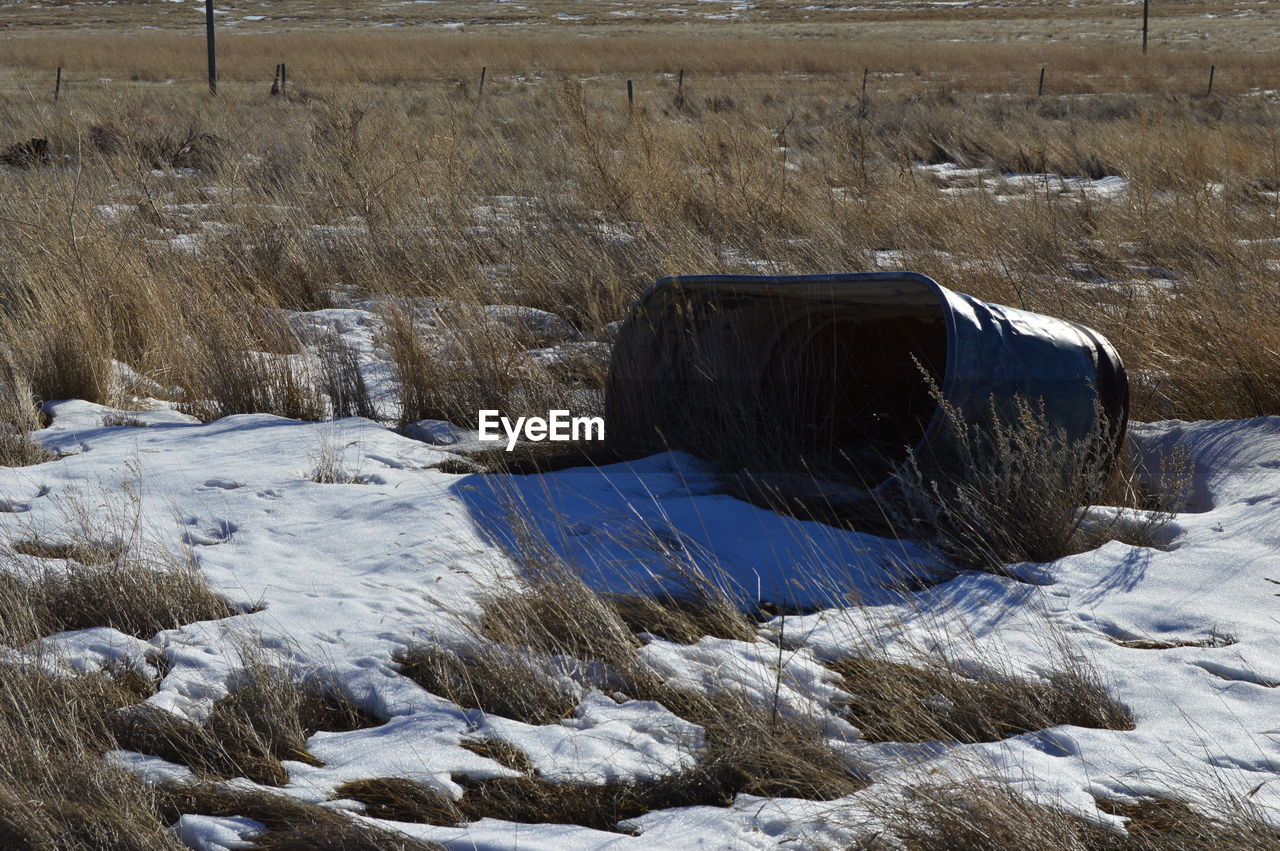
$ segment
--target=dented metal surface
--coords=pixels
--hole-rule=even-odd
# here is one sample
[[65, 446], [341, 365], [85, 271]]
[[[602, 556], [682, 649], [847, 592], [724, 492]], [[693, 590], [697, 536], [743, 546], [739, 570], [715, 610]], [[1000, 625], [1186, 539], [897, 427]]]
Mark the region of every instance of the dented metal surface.
[[612, 444], [631, 449], [682, 449], [744, 468], [807, 470], [828, 479], [851, 481], [867, 492], [880, 486], [911, 453], [924, 458], [941, 446], [948, 424], [938, 397], [973, 424], [1015, 416], [1019, 397], [1043, 406], [1044, 419], [1070, 440], [1093, 440], [1112, 455], [1127, 423], [1128, 391], [1124, 369], [1113, 347], [1101, 335], [1076, 323], [986, 302], [949, 290], [923, 275], [906, 271], [805, 276], [702, 276], [662, 279], [645, 293], [618, 334], [606, 390], [607, 433]]

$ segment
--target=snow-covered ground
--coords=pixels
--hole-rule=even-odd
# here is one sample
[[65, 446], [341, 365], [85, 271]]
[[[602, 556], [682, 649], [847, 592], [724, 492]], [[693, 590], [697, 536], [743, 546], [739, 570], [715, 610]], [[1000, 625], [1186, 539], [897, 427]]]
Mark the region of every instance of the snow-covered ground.
[[[406, 777], [459, 796], [458, 774], [481, 780], [514, 772], [459, 745], [477, 734], [513, 743], [551, 780], [600, 780], [653, 777], [686, 765], [702, 731], [651, 702], [623, 702], [586, 689], [573, 718], [542, 727], [463, 710], [402, 676], [392, 656], [414, 643], [462, 641], [459, 622], [496, 579], [516, 571], [501, 542], [511, 505], [600, 584], [659, 584], [674, 557], [760, 598], [826, 604], [820, 612], [786, 618], [787, 654], [765, 639], [779, 624], [765, 625], [757, 643], [708, 638], [690, 647], [651, 638], [641, 655], [665, 676], [755, 694], [829, 718], [832, 733], [853, 739], [852, 755], [883, 783], [839, 801], [766, 800], [742, 796], [729, 808], [695, 807], [649, 813], [635, 821], [636, 837], [571, 826], [519, 825], [487, 819], [461, 828], [397, 825], [407, 832], [457, 848], [762, 847], [848, 840], [857, 834], [863, 796], [905, 773], [969, 767], [1096, 821], [1123, 824], [1095, 807], [1095, 799], [1147, 795], [1201, 798], [1224, 788], [1244, 795], [1280, 820], [1280, 628], [1280, 419], [1135, 425], [1132, 436], [1146, 453], [1189, 446], [1195, 462], [1194, 492], [1158, 550], [1116, 543], [1050, 564], [1014, 566], [1011, 578], [966, 572], [920, 592], [895, 591], [895, 576], [940, 567], [920, 548], [776, 515], [725, 495], [703, 463], [671, 453], [625, 464], [521, 477], [458, 475], [434, 469], [449, 453], [359, 418], [314, 425], [262, 415], [235, 416], [204, 425], [168, 409], [128, 414], [137, 425], [103, 426], [112, 409], [70, 400], [47, 406], [53, 423], [35, 436], [63, 458], [33, 467], [0, 470], [0, 538], [56, 538], [80, 505], [109, 527], [104, 504], [134, 502], [148, 534], [193, 553], [211, 586], [245, 614], [163, 632], [146, 642], [103, 627], [44, 639], [82, 670], [121, 658], [142, 666], [163, 659], [165, 675], [152, 704], [199, 721], [241, 666], [239, 644], [250, 636], [286, 665], [331, 677], [383, 724], [367, 730], [317, 733], [307, 745], [323, 766], [288, 761], [288, 794], [325, 802], [340, 783], [362, 778]], [[1137, 724], [1130, 732], [1062, 726], [993, 743], [909, 748], [860, 742], [838, 708], [840, 693], [821, 660], [853, 652], [872, 639], [888, 654], [931, 652], [981, 668], [998, 659], [1006, 671], [1043, 674], [1050, 643], [1088, 657]], [[185, 817], [179, 834], [204, 848], [233, 847], [257, 828], [249, 820]], [[187, 768], [120, 751], [112, 757], [151, 777], [182, 777]], [[310, 480], [318, 460], [337, 455], [353, 483], [323, 484]], [[857, 594], [858, 605], [839, 604], [838, 592]]]

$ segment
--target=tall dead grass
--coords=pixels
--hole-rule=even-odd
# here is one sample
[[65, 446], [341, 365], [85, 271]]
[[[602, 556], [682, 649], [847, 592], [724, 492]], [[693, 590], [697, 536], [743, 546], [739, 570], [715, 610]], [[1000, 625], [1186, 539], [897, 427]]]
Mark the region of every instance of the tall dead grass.
[[[52, 110], [27, 98], [0, 98], [0, 113], [14, 141], [47, 137], [53, 166], [9, 171], [0, 216], [13, 224], [0, 235], [5, 333], [17, 381], [39, 400], [73, 397], [129, 403], [110, 362], [117, 359], [156, 384], [150, 391], [208, 417], [254, 409], [305, 418], [373, 412], [339, 360], [282, 330], [279, 309], [313, 309], [364, 296], [382, 299], [384, 353], [402, 377], [404, 415], [470, 420], [480, 405], [515, 411], [531, 406], [578, 407], [601, 382], [598, 368], [564, 373], [526, 355], [537, 343], [499, 332], [478, 305], [513, 303], [549, 310], [567, 320], [585, 342], [603, 342], [644, 285], [670, 272], [802, 272], [906, 265], [979, 297], [1081, 321], [1112, 338], [1133, 373], [1137, 418], [1246, 416], [1280, 410], [1271, 375], [1278, 369], [1275, 216], [1280, 180], [1276, 110], [1266, 97], [1241, 94], [1204, 99], [1130, 92], [1032, 98], [915, 81], [887, 84], [864, 104], [838, 78], [772, 79], [729, 74], [688, 83], [681, 99], [664, 82], [628, 113], [608, 77], [567, 85], [548, 79], [494, 85], [482, 103], [451, 88], [340, 87], [286, 102], [235, 90], [213, 103], [176, 89], [140, 85]], [[1071, 188], [1054, 176], [1123, 176], [1130, 188], [1117, 199]], [[412, 300], [430, 296], [445, 304], [446, 327], [425, 327]], [[990, 171], [964, 185], [924, 167], [947, 161]], [[999, 172], [1049, 173], [1022, 193], [999, 188]]]
[[378, 722], [362, 713], [339, 690], [322, 682], [308, 682], [268, 661], [261, 652], [246, 646], [242, 651], [242, 667], [231, 683], [229, 694], [215, 703], [208, 718], [202, 725], [149, 705], [136, 706], [117, 714], [112, 723], [112, 733], [123, 748], [163, 758], [187, 766], [204, 779], [248, 778], [262, 785], [279, 786], [289, 781], [282, 759], [321, 765], [306, 749], [306, 740], [317, 731], [347, 731], [375, 726]]
[[553, 820], [559, 806], [569, 822], [602, 827], [596, 810], [602, 808], [609, 826], [652, 809], [699, 804], [728, 805], [738, 793], [831, 800], [866, 786], [860, 770], [830, 739], [821, 711], [787, 713], [732, 688], [708, 691], [668, 684], [637, 652], [644, 643], [628, 623], [662, 622], [672, 633], [688, 638], [718, 631], [746, 641], [755, 640], [752, 626], [734, 607], [707, 591], [700, 597], [652, 599], [637, 607], [631, 597], [609, 597], [589, 587], [572, 567], [555, 559], [548, 544], [526, 533], [519, 535], [524, 542], [525, 580], [497, 590], [470, 627], [475, 640], [462, 650], [423, 647], [409, 650], [402, 659], [405, 672], [429, 690], [466, 706], [536, 724], [554, 723], [571, 715], [585, 688], [596, 688], [631, 699], [655, 701], [704, 729], [705, 743], [693, 768], [680, 769], [651, 783], [576, 789], [533, 779], [511, 783], [495, 782], [476, 790], [472, 803], [463, 802], [464, 812], [523, 821]]
[[105, 626], [148, 640], [160, 631], [199, 621], [226, 618], [237, 612], [211, 591], [194, 562], [151, 540], [141, 526], [136, 501], [104, 510], [74, 500], [64, 506], [65, 520], [57, 530], [23, 530], [6, 542], [0, 555], [0, 643], [16, 646], [62, 631]]
[[[498, 75], [531, 74], [673, 73], [682, 68], [696, 75], [783, 74], [830, 74], [858, 80], [864, 67], [883, 74], [962, 79], [967, 74], [988, 85], [997, 80], [1006, 85], [1014, 73], [1025, 76], [1023, 91], [1030, 91], [1041, 64], [1051, 67], [1050, 91], [1095, 91], [1098, 84], [1156, 91], [1176, 80], [1194, 78], [1199, 92], [1212, 61], [1225, 71], [1217, 84], [1225, 90], [1264, 84], [1276, 68], [1275, 56], [1264, 51], [1158, 46], [1146, 55], [1092, 39], [1085, 43], [1000, 43], [981, 22], [966, 23], [958, 18], [989, 15], [997, 7], [955, 7], [934, 11], [953, 34], [968, 33], [987, 43], [952, 40], [913, 34], [910, 27], [887, 28], [888, 39], [854, 28], [846, 38], [778, 38], [758, 29], [729, 34], [723, 28], [678, 32], [609, 32], [590, 39], [566, 30], [510, 35], [476, 32], [463, 35], [412, 28], [390, 32], [367, 27], [270, 33], [241, 32], [220, 42], [220, 78], [225, 81], [256, 81], [268, 92], [273, 60], [287, 56], [294, 87], [350, 82], [392, 85], [439, 81], [476, 83], [481, 65]], [[66, 97], [76, 97], [75, 85], [89, 73], [125, 80], [160, 82], [174, 78], [199, 81], [203, 68], [197, 33], [135, 31], [106, 37], [88, 32], [62, 32], [55, 36], [29, 31], [5, 40], [8, 66], [44, 73], [61, 65], [68, 69]], [[881, 13], [901, 21], [930, 17], [930, 9], [924, 6]], [[1086, 17], [1118, 11], [1110, 5], [1085, 10]], [[1033, 17], [1038, 13], [1024, 3], [1019, 12]], [[1076, 11], [1048, 5], [1057, 16]], [[412, 16], [414, 9], [400, 9], [401, 16]], [[573, 4], [576, 13], [588, 4]]]
[[0, 842], [10, 848], [52, 849], [182, 849], [159, 815], [159, 793], [123, 767], [110, 766], [102, 756], [115, 745], [109, 727], [115, 710], [146, 698], [148, 691], [140, 680], [105, 673], [78, 675], [50, 673], [42, 663], [57, 661], [48, 658], [24, 664], [0, 663]]
[[1128, 802], [1099, 800], [1099, 808], [1108, 814], [1126, 816], [1125, 833], [1089, 821], [1065, 810], [1034, 802], [1012, 788], [973, 777], [962, 782], [923, 784], [907, 789], [901, 797], [884, 801], [879, 810], [895, 838], [911, 851], [937, 851], [960, 848], [982, 851], [1023, 851], [1050, 848], [1078, 851], [1154, 851], [1166, 849], [1227, 849], [1233, 851], [1268, 851], [1280, 847], [1280, 837], [1248, 800], [1236, 794], [1220, 802], [1211, 817], [1176, 799], [1146, 798]]

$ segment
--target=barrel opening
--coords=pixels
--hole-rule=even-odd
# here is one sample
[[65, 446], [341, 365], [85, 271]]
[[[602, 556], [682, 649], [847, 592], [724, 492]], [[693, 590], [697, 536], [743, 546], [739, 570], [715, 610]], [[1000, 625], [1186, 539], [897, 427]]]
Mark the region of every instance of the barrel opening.
[[781, 332], [774, 358], [765, 380], [774, 384], [775, 411], [782, 411], [800, 454], [822, 472], [854, 480], [872, 488], [905, 461], [909, 451], [921, 442], [937, 408], [936, 390], [941, 387], [946, 367], [947, 346], [946, 323], [939, 303], [887, 305], [844, 299], [808, 306], [805, 315]]

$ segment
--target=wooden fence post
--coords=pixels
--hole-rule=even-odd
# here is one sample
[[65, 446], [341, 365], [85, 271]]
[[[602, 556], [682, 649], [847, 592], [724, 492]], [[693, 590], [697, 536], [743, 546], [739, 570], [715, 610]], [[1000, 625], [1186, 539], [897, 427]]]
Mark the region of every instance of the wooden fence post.
[[861, 94], [859, 106], [859, 116], [865, 118], [868, 112], [867, 90], [869, 69], [864, 68], [862, 77]]
[[1142, 44], [1142, 51], [1144, 55], [1147, 53], [1148, 45], [1149, 6], [1149, 0], [1143, 0]]
[[630, 111], [634, 106], [634, 98], [633, 81], [630, 79], [627, 80], [627, 89], [628, 107]]
[[684, 69], [680, 69], [678, 73], [678, 96], [683, 96], [683, 89], [684, 77], [685, 73]]
[[54, 101], [56, 102], [59, 100], [60, 94], [62, 75], [63, 70], [62, 66], [58, 66], [57, 68], [55, 84]]
[[206, 0], [206, 33], [209, 93], [217, 95], [217, 73], [214, 20], [214, 0]]
[[286, 63], [282, 62], [280, 64], [280, 89], [282, 96], [287, 96], [287, 72]]
[[1208, 84], [1206, 94], [1206, 98], [1212, 95], [1214, 80], [1216, 66], [1211, 64], [1208, 81]]
[[1044, 87], [1046, 69], [1043, 65], [1040, 72], [1037, 96], [1042, 96]]
[[270, 95], [274, 97], [280, 95], [280, 63], [277, 63], [274, 70], [273, 81], [270, 91]]
[[487, 71], [487, 66], [482, 66], [482, 68], [479, 80], [478, 93], [478, 97], [483, 95]]

